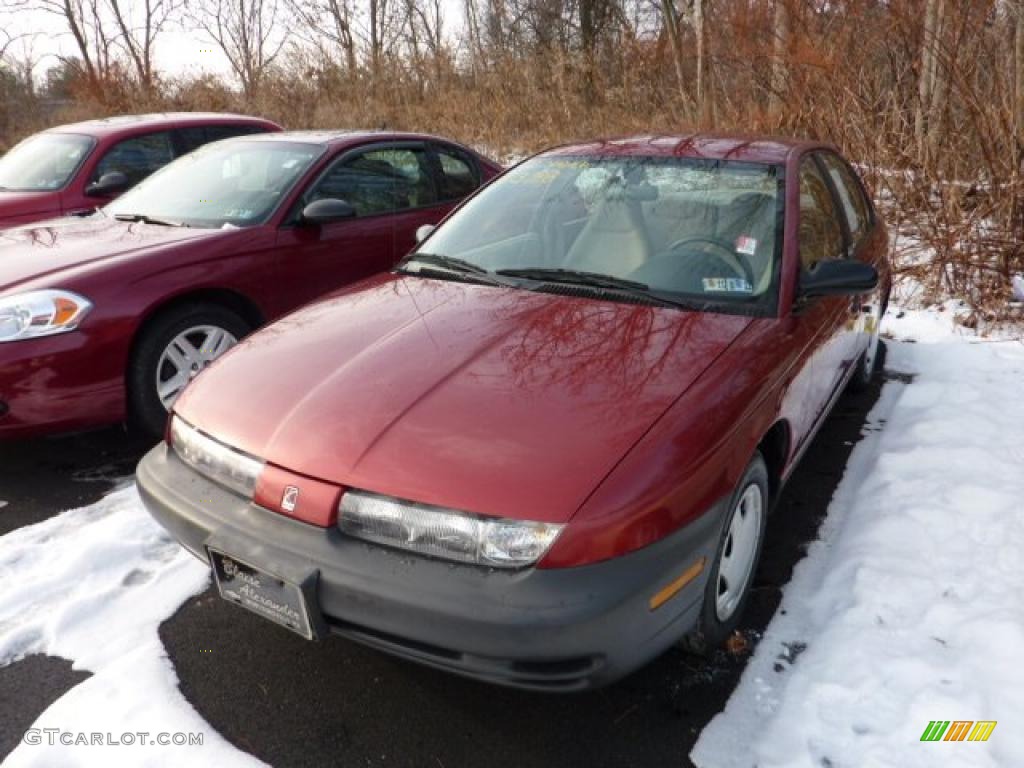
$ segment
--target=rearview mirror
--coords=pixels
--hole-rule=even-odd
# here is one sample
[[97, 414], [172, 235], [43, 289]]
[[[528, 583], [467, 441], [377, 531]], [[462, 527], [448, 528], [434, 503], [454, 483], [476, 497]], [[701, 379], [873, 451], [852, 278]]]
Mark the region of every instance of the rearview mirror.
[[876, 269], [870, 265], [858, 261], [846, 260], [831, 260], [817, 263], [812, 270], [800, 272], [798, 296], [802, 299], [824, 296], [845, 295], [856, 295], [869, 293], [876, 288], [879, 277]]
[[437, 226], [429, 224], [424, 224], [417, 229], [415, 233], [416, 244], [421, 243], [431, 235], [435, 230]]
[[86, 186], [85, 193], [87, 196], [96, 197], [112, 197], [119, 194], [127, 189], [129, 185], [129, 179], [124, 173], [117, 171], [113, 171], [104, 174], [96, 181]]
[[311, 203], [303, 209], [301, 217], [304, 223], [322, 225], [353, 218], [357, 215], [355, 208], [345, 200], [326, 198]]

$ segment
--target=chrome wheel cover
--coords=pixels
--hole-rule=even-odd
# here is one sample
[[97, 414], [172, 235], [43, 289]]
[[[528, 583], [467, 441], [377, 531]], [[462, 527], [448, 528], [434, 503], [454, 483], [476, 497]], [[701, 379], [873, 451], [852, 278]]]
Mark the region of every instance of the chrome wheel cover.
[[178, 334], [166, 347], [160, 357], [156, 369], [155, 383], [157, 395], [164, 408], [169, 410], [186, 385], [211, 363], [229, 349], [237, 344], [237, 338], [233, 334], [221, 327], [212, 325], [197, 325]]

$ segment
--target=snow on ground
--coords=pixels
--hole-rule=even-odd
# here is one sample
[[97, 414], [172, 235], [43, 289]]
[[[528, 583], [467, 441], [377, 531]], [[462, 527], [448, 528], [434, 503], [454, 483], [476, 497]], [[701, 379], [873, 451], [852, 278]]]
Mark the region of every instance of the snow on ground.
[[[263, 765], [232, 747], [200, 718], [178, 691], [176, 674], [157, 635], [158, 626], [189, 598], [208, 587], [208, 570], [177, 545], [146, 513], [133, 486], [112, 493], [92, 506], [76, 509], [0, 537], [0, 668], [30, 654], [41, 653], [73, 660], [75, 669], [91, 671], [92, 676], [53, 703], [31, 726], [40, 730], [41, 744], [20, 744], [3, 763], [3, 768], [27, 766], [171, 766], [213, 764], [225, 767]], [[104, 740], [125, 742], [124, 734], [148, 733], [148, 737], [134, 744], [80, 745], [48, 745], [47, 727], [72, 734], [103, 734]], [[202, 733], [202, 746], [150, 744], [161, 734]]]
[[[914, 376], [911, 385], [895, 376], [884, 387], [832, 501], [819, 538], [796, 568], [781, 604], [725, 710], [707, 726], [690, 756], [699, 768], [930, 768], [956, 766], [1016, 768], [1024, 765], [1024, 473], [1024, 345], [1018, 341], [975, 339], [953, 323], [951, 312], [892, 309], [882, 325], [888, 341], [887, 371]], [[998, 724], [987, 742], [920, 742], [930, 720], [996, 720]]]

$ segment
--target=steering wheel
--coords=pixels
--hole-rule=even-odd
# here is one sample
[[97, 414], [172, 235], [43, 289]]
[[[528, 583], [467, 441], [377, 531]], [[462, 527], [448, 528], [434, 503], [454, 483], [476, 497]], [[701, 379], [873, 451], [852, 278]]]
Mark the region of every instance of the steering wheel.
[[691, 236], [674, 241], [667, 249], [671, 252], [691, 244], [700, 243], [711, 245], [718, 251], [703, 251], [708, 255], [713, 256], [738, 275], [743, 278], [752, 286], [755, 282], [752, 268], [747, 260], [738, 258], [731, 244], [723, 240], [708, 236]]

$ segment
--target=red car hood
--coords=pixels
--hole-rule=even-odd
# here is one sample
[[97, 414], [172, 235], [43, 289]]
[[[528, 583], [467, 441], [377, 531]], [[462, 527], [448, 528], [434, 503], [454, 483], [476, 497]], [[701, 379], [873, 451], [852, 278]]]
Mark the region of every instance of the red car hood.
[[347, 293], [316, 303], [264, 329], [221, 359], [188, 388], [175, 409], [186, 421], [224, 442], [290, 470], [338, 484], [489, 515], [564, 523], [630, 448], [750, 322], [748, 318], [565, 297], [487, 286], [383, 275]]
[[85, 218], [69, 217], [47, 221], [41, 224], [0, 231], [0, 293], [7, 292], [30, 280], [49, 282], [48, 287], [59, 288], [60, 273], [101, 260], [126, 256], [157, 247], [189, 240], [226, 235], [226, 231], [181, 228], [123, 222], [98, 214]]
[[0, 227], [9, 226], [19, 221], [35, 216], [57, 215], [60, 211], [60, 203], [58, 194], [54, 192], [20, 192], [0, 190]]

